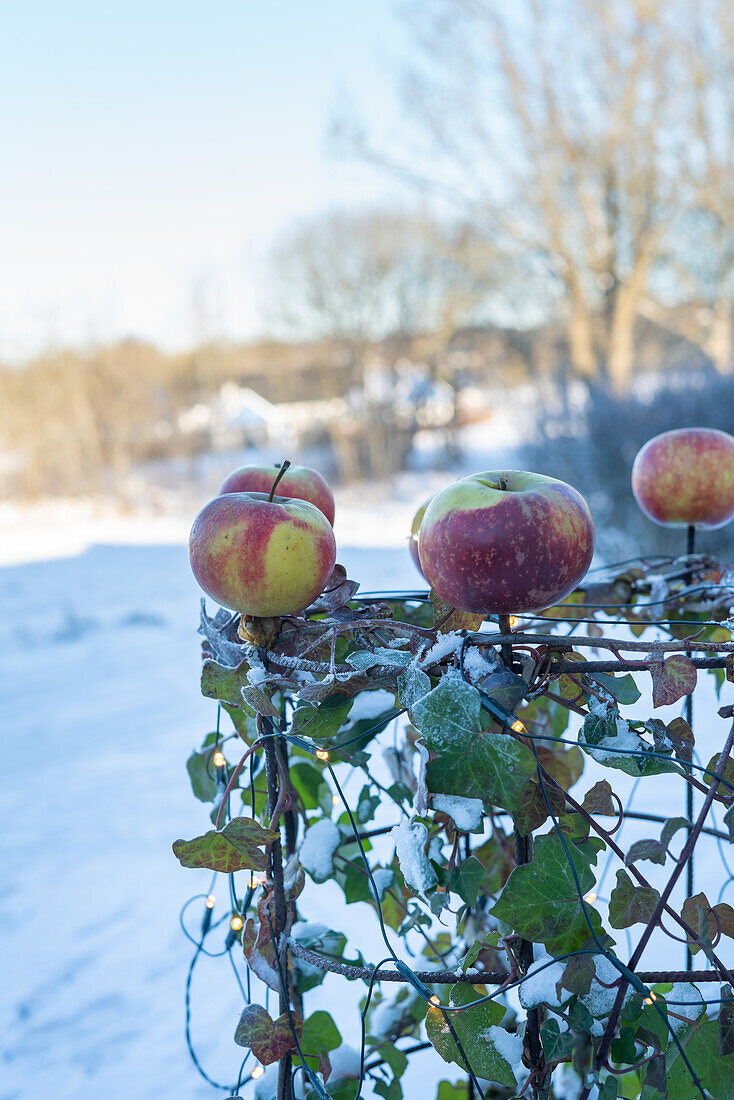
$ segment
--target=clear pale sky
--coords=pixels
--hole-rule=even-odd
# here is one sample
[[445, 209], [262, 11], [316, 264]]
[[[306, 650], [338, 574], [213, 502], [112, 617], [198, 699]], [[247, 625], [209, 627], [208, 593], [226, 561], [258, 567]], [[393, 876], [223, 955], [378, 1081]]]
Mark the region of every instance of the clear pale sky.
[[262, 330], [264, 261], [271, 239], [291, 220], [335, 204], [368, 202], [401, 192], [373, 169], [332, 159], [324, 141], [330, 118], [348, 95], [370, 128], [387, 135], [397, 127], [396, 76], [408, 47], [405, 29], [395, 15], [393, 0], [0, 0], [0, 358], [16, 360], [49, 345], [137, 335], [173, 348], [205, 335], [253, 336]]

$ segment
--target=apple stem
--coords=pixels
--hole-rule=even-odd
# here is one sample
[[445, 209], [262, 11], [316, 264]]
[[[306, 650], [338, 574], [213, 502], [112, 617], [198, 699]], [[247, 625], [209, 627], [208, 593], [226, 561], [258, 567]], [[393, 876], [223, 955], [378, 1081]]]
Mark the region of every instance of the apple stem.
[[272, 502], [277, 487], [280, 481], [286, 472], [290, 465], [290, 460], [285, 460], [282, 464], [273, 482], [268, 498], [269, 502]]

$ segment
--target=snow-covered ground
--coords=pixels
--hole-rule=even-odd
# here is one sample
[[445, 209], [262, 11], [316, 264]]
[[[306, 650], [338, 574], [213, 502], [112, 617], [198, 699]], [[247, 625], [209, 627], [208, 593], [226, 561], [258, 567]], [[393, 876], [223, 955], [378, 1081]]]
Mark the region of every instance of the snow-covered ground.
[[[98, 1100], [195, 1100], [218, 1095], [197, 1077], [184, 1045], [184, 982], [192, 951], [178, 927], [178, 912], [187, 897], [208, 887], [208, 874], [182, 870], [171, 853], [171, 842], [207, 828], [206, 808], [192, 798], [184, 760], [215, 722], [214, 704], [199, 697], [198, 591], [189, 571], [185, 543], [191, 516], [98, 514], [88, 505], [49, 505], [41, 509], [0, 513], [0, 702], [4, 732], [0, 798], [3, 825], [0, 868], [0, 1100]], [[456, 474], [426, 470], [398, 477], [392, 485], [343, 490], [337, 500], [339, 559], [365, 588], [413, 586], [418, 581], [406, 548], [406, 534], [416, 505]], [[241, 1005], [227, 961], [203, 959], [194, 976], [192, 1027], [203, 1064], [219, 1080], [234, 1081], [240, 1058], [231, 1038]], [[338, 1022], [345, 1040], [357, 1043], [358, 1019], [354, 1004], [364, 988], [331, 977], [309, 997], [309, 1008], [339, 1005]], [[428, 1052], [418, 1055], [406, 1081], [406, 1097], [429, 1096], [440, 1078], [457, 1079], [458, 1073]], [[383, 956], [375, 920], [366, 905], [344, 910], [351, 944], [372, 960]], [[675, 813], [682, 795], [669, 777], [641, 784], [635, 808]], [[303, 898], [306, 916], [329, 923], [344, 904], [341, 893], [328, 883]], [[700, 754], [708, 761], [725, 724], [713, 718], [704, 731], [710, 743]], [[712, 851], [709, 869], [716, 882], [699, 879], [714, 901], [723, 880]], [[626, 839], [655, 834], [655, 827], [624, 826]], [[650, 965], [683, 952], [668, 945]], [[467, 462], [479, 468], [480, 439]]]

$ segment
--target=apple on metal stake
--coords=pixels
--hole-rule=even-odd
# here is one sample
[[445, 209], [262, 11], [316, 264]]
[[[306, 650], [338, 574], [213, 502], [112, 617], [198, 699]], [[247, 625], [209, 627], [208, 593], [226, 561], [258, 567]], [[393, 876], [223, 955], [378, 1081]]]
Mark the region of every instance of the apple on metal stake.
[[257, 492], [232, 492], [215, 498], [204, 507], [194, 521], [189, 542], [189, 554], [193, 573], [202, 589], [222, 606], [239, 612], [248, 617], [269, 618], [295, 613], [307, 607], [323, 590], [333, 571], [336, 555], [336, 546], [332, 528], [326, 516], [313, 503], [297, 498], [274, 496], [275, 490], [289, 465], [284, 462], [268, 494]]
[[[307, 467], [289, 466], [280, 483], [280, 496], [307, 500], [321, 510], [333, 527], [335, 511], [334, 497], [326, 481], [318, 471]], [[269, 493], [274, 478], [278, 472], [279, 465], [269, 466], [248, 465], [239, 468], [230, 473], [221, 486], [219, 495], [243, 492]]]
[[432, 498], [421, 521], [418, 539], [421, 566], [428, 583], [444, 601], [463, 611], [504, 614], [538, 611], [559, 602], [575, 588], [587, 572], [594, 550], [594, 526], [584, 498], [568, 484], [541, 474], [511, 470], [481, 472], [455, 482]]
[[734, 437], [720, 430], [704, 428], [685, 428], [665, 432], [650, 439], [639, 451], [634, 461], [632, 472], [632, 490], [638, 505], [648, 518], [663, 526], [717, 529], [734, 519]]

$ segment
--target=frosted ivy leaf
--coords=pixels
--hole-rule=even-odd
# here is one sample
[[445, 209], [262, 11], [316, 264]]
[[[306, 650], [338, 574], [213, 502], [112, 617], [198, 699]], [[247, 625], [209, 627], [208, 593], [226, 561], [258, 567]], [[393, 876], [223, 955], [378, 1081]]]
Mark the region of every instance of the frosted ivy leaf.
[[333, 875], [333, 855], [340, 842], [341, 837], [338, 827], [329, 818], [323, 818], [313, 823], [306, 831], [299, 849], [299, 858], [302, 866], [316, 882], [324, 882]]
[[419, 893], [425, 893], [437, 886], [437, 876], [426, 855], [425, 848], [428, 832], [426, 826], [419, 822], [405, 820], [391, 830], [391, 837], [395, 840], [397, 858], [406, 883]]

